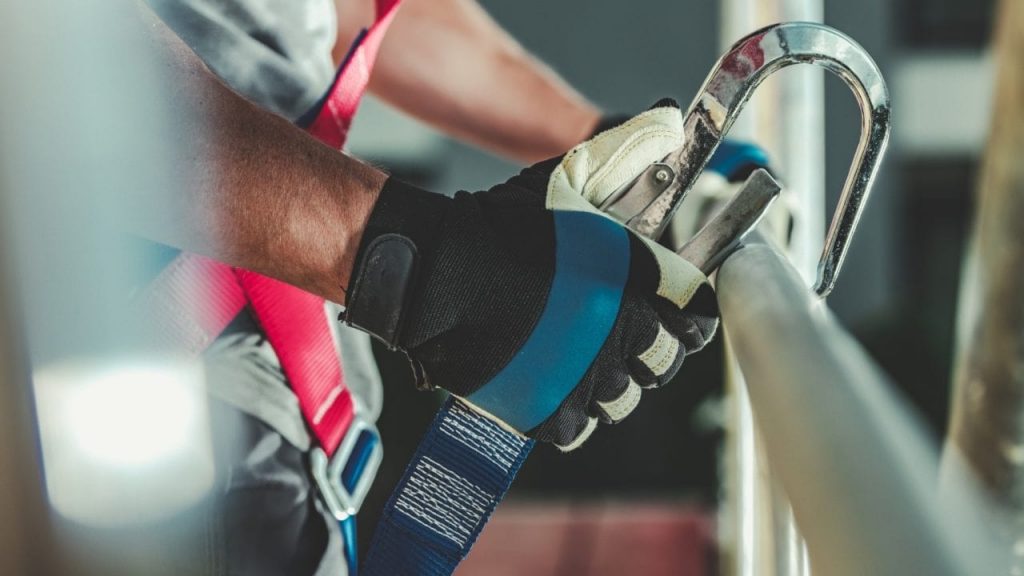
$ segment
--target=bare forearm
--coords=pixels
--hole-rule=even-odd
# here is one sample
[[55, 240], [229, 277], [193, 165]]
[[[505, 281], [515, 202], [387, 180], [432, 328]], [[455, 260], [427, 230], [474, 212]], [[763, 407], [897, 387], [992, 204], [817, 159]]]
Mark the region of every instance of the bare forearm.
[[140, 196], [142, 220], [136, 224], [137, 232], [152, 239], [271, 276], [341, 303], [364, 225], [386, 177], [383, 173], [322, 145], [286, 121], [251, 104], [224, 86], [180, 40], [152, 15], [147, 15], [158, 39], [158, 53], [166, 71], [170, 87], [168, 97], [179, 128], [171, 133], [178, 187], [169, 204]]
[[[529, 54], [484, 12], [475, 0], [405, 0], [381, 49], [370, 88], [384, 100], [450, 134], [516, 160], [531, 162], [563, 153], [586, 138], [600, 119], [599, 111], [544, 64]], [[346, 44], [367, 16], [351, 12], [372, 3], [345, 1], [339, 4], [339, 46]]]

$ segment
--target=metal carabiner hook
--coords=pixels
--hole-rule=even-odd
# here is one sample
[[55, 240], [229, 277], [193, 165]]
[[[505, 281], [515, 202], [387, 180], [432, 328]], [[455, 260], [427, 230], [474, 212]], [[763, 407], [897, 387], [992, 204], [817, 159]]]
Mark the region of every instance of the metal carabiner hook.
[[[649, 201], [640, 201], [628, 191], [611, 199], [608, 207], [634, 231], [650, 237], [658, 237], [728, 131], [755, 89], [766, 77], [780, 69], [794, 64], [805, 63], [821, 66], [841, 77], [854, 93], [861, 112], [861, 137], [836, 210], [828, 230], [818, 268], [814, 290], [821, 298], [831, 292], [848, 249], [849, 242], [859, 220], [886, 147], [890, 130], [890, 101], [887, 87], [876, 64], [861, 46], [841, 32], [821, 24], [796, 22], [768, 26], [738, 41], [716, 64], [684, 116], [684, 145], [662, 162], [675, 171], [673, 183]], [[613, 205], [625, 199], [619, 210]]]

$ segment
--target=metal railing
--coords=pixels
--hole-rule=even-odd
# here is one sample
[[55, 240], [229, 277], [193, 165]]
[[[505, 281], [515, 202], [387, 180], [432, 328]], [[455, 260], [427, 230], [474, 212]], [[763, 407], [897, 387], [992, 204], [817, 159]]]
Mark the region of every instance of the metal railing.
[[[728, 511], [726, 521], [732, 541], [724, 565], [727, 574], [802, 576], [812, 571], [817, 574], [994, 574], [986, 525], [977, 518], [956, 514], [982, 502], [968, 481], [937, 497], [938, 444], [924, 433], [913, 412], [896, 397], [886, 379], [858, 345], [831, 317], [821, 297], [833, 288], [838, 267], [885, 148], [888, 126], [888, 95], [876, 67], [859, 47], [837, 51], [818, 41], [812, 50], [857, 61], [850, 67], [824, 65], [844, 78], [856, 95], [862, 111], [862, 139], [820, 261], [815, 261], [815, 245], [823, 221], [822, 124], [821, 77], [788, 77], [782, 88], [756, 106], [754, 118], [741, 127], [743, 136], [768, 143], [797, 189], [788, 193], [797, 226], [787, 254], [761, 237], [729, 256], [718, 273], [717, 286], [730, 353], [728, 363], [731, 398]], [[756, 22], [750, 2], [727, 2], [725, 32], [750, 32]], [[820, 2], [781, 1], [764, 3], [776, 6], [775, 16], [820, 18]], [[819, 149], [809, 157], [800, 153], [816, 143]], [[822, 64], [812, 56], [801, 61]]]
[[759, 238], [733, 253], [719, 269], [717, 287], [724, 326], [746, 380], [754, 416], [772, 470], [789, 499], [809, 549], [814, 573], [831, 575], [987, 574], [985, 546], [971, 538], [985, 533], [985, 527], [952, 516], [953, 501], [937, 499], [938, 444], [927, 436], [910, 409], [897, 398], [888, 382], [856, 342], [839, 325], [778, 248]]

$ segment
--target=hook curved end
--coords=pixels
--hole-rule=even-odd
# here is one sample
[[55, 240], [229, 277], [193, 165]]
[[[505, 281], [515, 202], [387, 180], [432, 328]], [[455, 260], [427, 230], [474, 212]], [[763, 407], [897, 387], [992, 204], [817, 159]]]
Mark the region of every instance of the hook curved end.
[[810, 64], [823, 67], [840, 77], [853, 92], [861, 111], [862, 131], [857, 150], [825, 239], [814, 290], [823, 297], [832, 290], [888, 142], [891, 107], [888, 90], [878, 67], [862, 47], [843, 33], [822, 24], [803, 22], [773, 24], [761, 29], [738, 41], [716, 64], [684, 116], [684, 146], [672, 157], [666, 160], [675, 167], [681, 185], [666, 191], [628, 221], [629, 226], [640, 233], [656, 238], [664, 228], [757, 87], [766, 77], [783, 68], [796, 64]]

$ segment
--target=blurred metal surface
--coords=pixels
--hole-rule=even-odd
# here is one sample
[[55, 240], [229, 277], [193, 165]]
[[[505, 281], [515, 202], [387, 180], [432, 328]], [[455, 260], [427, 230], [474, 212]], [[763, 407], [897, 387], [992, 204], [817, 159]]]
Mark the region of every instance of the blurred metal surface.
[[18, 280], [14, 249], [17, 239], [10, 226], [9, 217], [14, 207], [15, 184], [23, 168], [9, 152], [10, 136], [19, 127], [11, 122], [11, 114], [26, 95], [19, 89], [28, 81], [17, 30], [31, 25], [33, 8], [17, 2], [0, 3], [0, 76], [6, 80], [0, 94], [0, 158], [0, 575], [55, 574], [62, 568], [61, 555], [56, 544], [45, 495], [33, 406], [22, 311], [15, 296]]
[[[133, 206], [170, 203], [177, 182], [167, 159], [179, 151], [167, 146], [176, 122], [168, 103], [162, 60], [156, 60], [142, 2], [41, 0], [3, 4], [0, 8], [0, 72], [6, 83], [0, 93], [0, 184], [3, 195], [0, 216], [7, 281], [18, 297], [0, 294], [0, 306], [14, 306], [22, 322], [21, 338], [27, 366], [7, 361], [10, 348], [0, 351], [0, 369], [32, 382], [39, 439], [18, 432], [32, 414], [26, 407], [26, 391], [7, 386], [0, 394], [0, 420], [5, 424], [0, 446], [17, 441], [22, 467], [1, 465], [0, 475], [25, 474], [32, 477], [23, 502], [31, 517], [21, 519], [19, 509], [0, 508], [3, 524], [12, 519], [32, 546], [33, 562], [45, 562], [48, 554], [37, 552], [52, 543], [67, 560], [60, 568], [0, 570], [4, 574], [176, 574], [196, 572], [184, 566], [196, 549], [205, 510], [201, 504], [214, 475], [201, 370], [197, 365], [138, 350], [144, 323], [127, 312], [126, 297], [150, 265], [123, 227], [134, 218]], [[45, 490], [45, 509], [33, 508], [34, 494]], [[52, 526], [52, 542], [35, 529], [48, 521]], [[136, 202], [143, 193], [157, 199], [152, 203]], [[18, 417], [6, 417], [7, 410], [19, 410]], [[46, 474], [37, 467], [41, 456]]]
[[992, 120], [977, 191], [978, 206], [961, 287], [958, 324], [958, 347], [950, 425], [944, 457], [944, 487], [946, 491], [977, 477], [998, 510], [987, 510], [983, 499], [964, 512], [992, 523], [1006, 568], [998, 573], [1018, 575], [1024, 573], [1024, 225], [1024, 166], [1020, 160], [1024, 155], [1024, 4], [1016, 0], [1002, 1], [995, 19], [996, 86]]
[[888, 384], [856, 342], [844, 332], [782, 253], [765, 242], [754, 242], [730, 255], [719, 270], [717, 284], [724, 326], [746, 378], [754, 415], [772, 471], [781, 481], [809, 547], [815, 573], [831, 575], [990, 574], [987, 554], [970, 539], [985, 532], [982, 525], [944, 513], [948, 500], [939, 501], [936, 488], [937, 451], [911, 413], [891, 392]]
[[[43, 483], [37, 447], [38, 443], [27, 367], [25, 363], [23, 341], [11, 289], [9, 259], [10, 253], [0, 249], [0, 420], [3, 424], [0, 436], [0, 574], [52, 574], [58, 572], [60, 561], [54, 544], [48, 509], [42, 488]], [[5, 208], [5, 199], [10, 192], [0, 183], [0, 214]], [[0, 160], [0, 182], [4, 173], [4, 165]], [[0, 225], [0, 238], [5, 238], [3, 227]], [[7, 11], [0, 6], [0, 19]], [[10, 245], [5, 240], [0, 246]]]

